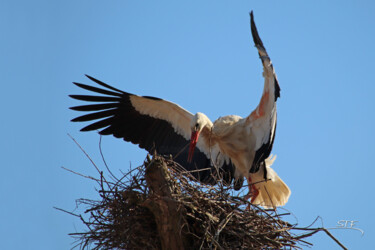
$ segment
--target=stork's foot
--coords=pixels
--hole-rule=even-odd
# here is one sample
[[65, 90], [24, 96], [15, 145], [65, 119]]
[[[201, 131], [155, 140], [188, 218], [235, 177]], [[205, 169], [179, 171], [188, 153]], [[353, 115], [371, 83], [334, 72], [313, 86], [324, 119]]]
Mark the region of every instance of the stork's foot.
[[[253, 184], [251, 184], [252, 182], [250, 177], [248, 177], [249, 193], [243, 198], [246, 200], [250, 199], [251, 198], [250, 202], [253, 203], [259, 194], [259, 189]], [[251, 209], [250, 208], [250, 205], [248, 205], [246, 209], [247, 210]]]

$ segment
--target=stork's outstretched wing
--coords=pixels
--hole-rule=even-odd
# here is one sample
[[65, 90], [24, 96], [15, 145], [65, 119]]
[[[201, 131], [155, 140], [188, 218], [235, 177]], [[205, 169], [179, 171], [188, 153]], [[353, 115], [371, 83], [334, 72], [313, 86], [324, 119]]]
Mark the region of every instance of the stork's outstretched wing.
[[257, 172], [259, 168], [259, 164], [265, 160], [270, 154], [272, 149], [276, 131], [277, 117], [276, 102], [278, 97], [280, 97], [280, 87], [272, 63], [260, 38], [254, 21], [253, 12], [251, 12], [250, 15], [251, 31], [253, 39], [263, 65], [263, 75], [265, 79], [263, 93], [259, 104], [255, 110], [247, 117], [248, 121], [256, 135], [257, 140], [255, 149], [256, 151], [252, 167], [250, 170], [251, 173]]
[[[214, 184], [216, 175], [215, 168], [211, 165], [211, 161], [208, 154], [209, 150], [204, 144], [199, 144], [193, 158], [192, 162], [188, 163], [188, 149], [191, 131], [190, 124], [193, 115], [178, 105], [155, 97], [133, 95], [110, 86], [90, 76], [86, 76], [90, 79], [104, 88], [100, 88], [79, 83], [73, 83], [79, 87], [103, 95], [69, 95], [75, 99], [88, 102], [97, 102], [93, 104], [71, 107], [72, 110], [90, 112], [90, 113], [77, 117], [71, 121], [78, 122], [96, 121], [80, 130], [85, 131], [100, 130], [99, 133], [103, 135], [112, 135], [138, 145], [153, 154], [155, 149], [158, 154], [172, 156], [176, 162], [192, 173], [198, 180], [205, 183]], [[234, 167], [230, 164], [225, 164], [219, 167], [225, 182], [229, 184], [233, 180]]]

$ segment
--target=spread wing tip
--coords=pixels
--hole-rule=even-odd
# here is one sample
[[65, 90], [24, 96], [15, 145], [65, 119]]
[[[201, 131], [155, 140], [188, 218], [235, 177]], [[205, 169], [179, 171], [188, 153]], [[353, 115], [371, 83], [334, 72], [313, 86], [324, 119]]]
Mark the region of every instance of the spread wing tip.
[[120, 93], [127, 94], [129, 94], [123, 91], [113, 87], [93, 77], [87, 74], [85, 74], [85, 76], [94, 82], [104, 87]]
[[[274, 72], [272, 64], [261, 39], [257, 30], [254, 19], [253, 11], [251, 11], [250, 14], [251, 31], [253, 39], [255, 46], [258, 50], [259, 55], [261, 59], [265, 69], [270, 68], [267, 70], [271, 70], [272, 71], [275, 82], [275, 102], [278, 97], [280, 97], [280, 88], [275, 72]], [[268, 62], [270, 63], [265, 63]]]
[[255, 24], [254, 18], [253, 11], [251, 11], [250, 14], [251, 31], [254, 43], [255, 43], [256, 47], [260, 46], [261, 48], [265, 50], [263, 43], [260, 37]]

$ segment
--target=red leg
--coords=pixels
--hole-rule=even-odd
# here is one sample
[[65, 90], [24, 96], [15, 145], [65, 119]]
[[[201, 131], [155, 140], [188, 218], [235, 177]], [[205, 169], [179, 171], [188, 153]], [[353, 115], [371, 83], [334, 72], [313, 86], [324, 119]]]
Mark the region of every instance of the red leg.
[[252, 185], [252, 182], [250, 175], [248, 178], [248, 183], [249, 193], [243, 198], [247, 200], [248, 199], [251, 197], [251, 203], [253, 203], [255, 199], [256, 199], [259, 194], [259, 191], [253, 183]]
[[256, 188], [254, 184], [252, 184], [252, 193], [253, 191], [251, 199], [251, 203], [253, 203], [255, 199], [256, 199], [259, 194], [259, 189]]

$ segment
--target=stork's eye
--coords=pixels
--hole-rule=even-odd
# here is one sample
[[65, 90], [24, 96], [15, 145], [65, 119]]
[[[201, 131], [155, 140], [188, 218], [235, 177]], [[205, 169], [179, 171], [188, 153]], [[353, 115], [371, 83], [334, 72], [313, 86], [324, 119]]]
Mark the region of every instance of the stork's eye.
[[197, 122], [195, 125], [195, 130], [198, 130], [199, 126], [199, 124]]

